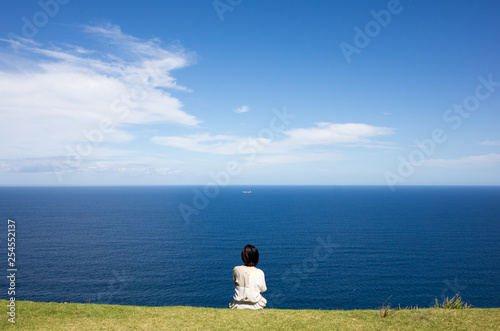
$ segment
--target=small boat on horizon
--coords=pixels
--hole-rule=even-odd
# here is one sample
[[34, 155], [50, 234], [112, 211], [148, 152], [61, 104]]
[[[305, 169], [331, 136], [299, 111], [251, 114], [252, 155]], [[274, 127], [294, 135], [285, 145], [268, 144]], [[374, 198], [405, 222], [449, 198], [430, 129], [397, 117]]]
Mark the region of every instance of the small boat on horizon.
[[242, 191], [243, 194], [250, 194], [253, 192], [249, 190], [247, 191]]

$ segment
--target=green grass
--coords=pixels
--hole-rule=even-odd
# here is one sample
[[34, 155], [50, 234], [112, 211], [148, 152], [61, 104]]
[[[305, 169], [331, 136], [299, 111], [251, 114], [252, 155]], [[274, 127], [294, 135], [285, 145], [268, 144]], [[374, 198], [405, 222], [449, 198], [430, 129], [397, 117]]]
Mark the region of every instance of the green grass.
[[[15, 326], [8, 322], [6, 313], [1, 314], [0, 329], [7, 330], [15, 327], [21, 330], [500, 330], [500, 308], [488, 309], [446, 309], [440, 308], [392, 310], [385, 318], [380, 317], [378, 310], [292, 310], [266, 309], [259, 311], [185, 307], [150, 307], [90, 304], [16, 301], [16, 322]], [[0, 305], [7, 312], [7, 300], [0, 300]]]
[[468, 309], [472, 306], [471, 305], [463, 301], [458, 292], [457, 294], [450, 299], [447, 296], [440, 305], [439, 301], [436, 297], [435, 301], [435, 308], [456, 309]]

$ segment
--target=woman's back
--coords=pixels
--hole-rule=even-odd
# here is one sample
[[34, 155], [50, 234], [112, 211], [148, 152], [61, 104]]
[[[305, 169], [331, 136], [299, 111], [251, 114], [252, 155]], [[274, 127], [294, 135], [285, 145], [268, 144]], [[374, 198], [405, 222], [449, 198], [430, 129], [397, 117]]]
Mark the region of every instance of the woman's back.
[[[246, 265], [238, 266], [233, 269], [233, 276], [234, 290], [233, 299], [229, 305], [230, 308], [247, 309], [261, 309], [266, 306], [267, 301], [261, 294], [267, 290], [265, 280], [265, 276], [263, 271], [255, 267], [256, 263], [250, 263], [251, 265]], [[249, 246], [253, 248], [256, 252], [256, 261], [258, 264], [258, 252], [255, 247], [248, 245], [244, 249], [244, 250]], [[242, 251], [242, 257], [245, 263], [249, 262], [246, 255]]]

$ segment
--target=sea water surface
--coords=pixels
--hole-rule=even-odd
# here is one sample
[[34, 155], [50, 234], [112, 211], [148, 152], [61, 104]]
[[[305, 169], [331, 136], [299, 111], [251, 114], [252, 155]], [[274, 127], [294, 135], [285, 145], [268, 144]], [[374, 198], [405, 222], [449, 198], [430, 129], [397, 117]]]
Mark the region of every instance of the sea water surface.
[[[436, 298], [441, 300], [459, 292], [464, 300], [476, 307], [500, 307], [500, 187], [397, 187], [393, 193], [387, 187], [337, 186], [256, 186], [212, 188], [208, 197], [203, 193], [206, 187], [177, 186], [170, 187], [0, 187], [1, 249], [4, 255], [4, 272], [7, 276], [7, 218], [16, 221], [16, 300], [95, 303], [154, 306], [186, 305], [190, 306], [227, 307], [233, 294], [232, 267], [241, 264], [240, 251], [249, 242], [260, 250], [260, 267], [266, 274], [268, 307], [302, 309], [377, 309], [388, 299], [392, 305], [430, 307]], [[1, 276], [2, 298], [7, 300], [7, 278]], [[180, 208], [194, 213], [188, 218], [183, 216]]]

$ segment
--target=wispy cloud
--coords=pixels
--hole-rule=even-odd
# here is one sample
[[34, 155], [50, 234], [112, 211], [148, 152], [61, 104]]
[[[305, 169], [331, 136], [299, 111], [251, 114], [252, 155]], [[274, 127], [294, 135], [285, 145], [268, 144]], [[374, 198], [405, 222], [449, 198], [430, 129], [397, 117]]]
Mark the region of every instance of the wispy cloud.
[[54, 163], [66, 170], [68, 174], [99, 174], [106, 173], [116, 175], [140, 175], [138, 174], [153, 176], [177, 174], [181, 172], [181, 162], [164, 156], [153, 156], [138, 155], [134, 151], [105, 148], [95, 148], [92, 157], [86, 158], [76, 155], [37, 157], [15, 158], [6, 158], [0, 159], [0, 171], [7, 173], [42, 173], [54, 175]]
[[500, 140], [495, 140], [493, 141], [489, 140], [485, 140], [487, 141], [483, 141], [479, 143], [480, 145], [489, 146], [500, 146]]
[[304, 162], [311, 162], [334, 161], [338, 161], [347, 159], [343, 155], [325, 152], [326, 153], [305, 153], [283, 154], [261, 155], [249, 164], [252, 165], [265, 165], [286, 164]]
[[182, 170], [168, 167], [156, 167], [149, 164], [144, 163], [122, 162], [117, 162], [101, 161], [95, 163], [95, 165], [87, 167], [87, 171], [92, 171], [98, 173], [109, 173], [127, 175], [141, 175], [160, 176], [177, 174], [182, 172]]
[[360, 123], [334, 123], [322, 122], [316, 124], [316, 127], [308, 128], [302, 128], [285, 131], [285, 133], [294, 144], [298, 144], [302, 146], [311, 145], [324, 145], [347, 144], [366, 144], [371, 142], [370, 137], [389, 135], [394, 134], [394, 129], [386, 127], [378, 127]]
[[206, 153], [231, 155], [238, 154], [246, 154], [245, 150], [245, 146], [252, 146], [267, 145], [270, 143], [270, 139], [258, 138], [249, 138], [225, 135], [211, 135], [208, 133], [201, 133], [182, 137], [178, 136], [156, 136], [152, 138], [153, 142], [161, 145], [179, 148], [191, 151]]
[[377, 148], [384, 148], [388, 143], [375, 141], [370, 138], [378, 136], [391, 135], [395, 129], [384, 127], [377, 127], [365, 124], [357, 123], [347, 123], [343, 124], [322, 122], [311, 128], [300, 128], [284, 131], [282, 139], [272, 140], [264, 138], [254, 137], [243, 137], [224, 135], [213, 135], [206, 133], [184, 136], [157, 136], [152, 138], [152, 141], [158, 144], [166, 146], [179, 148], [191, 151], [206, 153], [234, 155], [241, 154], [250, 154], [258, 152], [269, 154], [276, 154], [291, 153], [295, 151], [316, 146], [332, 146]]
[[128, 142], [135, 139], [129, 125], [142, 125], [154, 123], [167, 123], [196, 127], [201, 121], [182, 110], [182, 102], [168, 93], [167, 89], [190, 91], [185, 87], [178, 85], [170, 71], [192, 64], [192, 56], [180, 48], [165, 49], [158, 40], [142, 40], [123, 33], [118, 26], [97, 26], [86, 26], [83, 31], [104, 42], [99, 51], [62, 43], [47, 47], [28, 40], [11, 41], [1, 38], [5, 42], [14, 42], [21, 55], [14, 59], [11, 55], [4, 58], [0, 71], [0, 136], [2, 143], [0, 149], [2, 156], [14, 158], [43, 157], [65, 154], [68, 146], [88, 139], [88, 135], [99, 128], [102, 121], [112, 124], [113, 129], [102, 136], [102, 143]]
[[460, 169], [488, 168], [500, 164], [500, 154], [491, 153], [486, 155], [471, 156], [463, 157], [459, 159], [430, 159], [424, 162], [424, 166], [445, 168]]
[[240, 107], [239, 107], [233, 111], [237, 112], [235, 113], [245, 113], [249, 111], [249, 107], [245, 105], [244, 105]]

